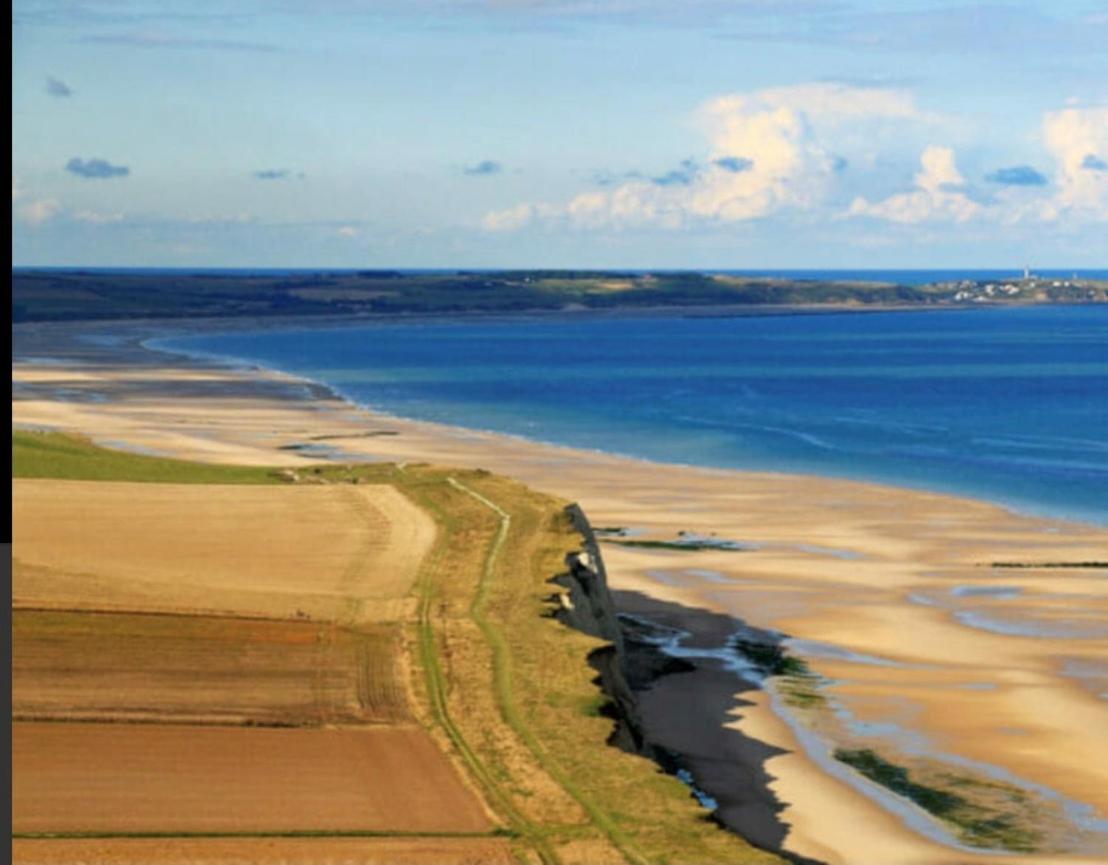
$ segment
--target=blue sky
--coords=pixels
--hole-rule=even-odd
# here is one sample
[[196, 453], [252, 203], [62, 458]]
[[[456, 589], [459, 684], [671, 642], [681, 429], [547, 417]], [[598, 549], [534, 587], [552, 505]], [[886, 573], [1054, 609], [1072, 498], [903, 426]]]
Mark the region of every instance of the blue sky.
[[13, 258], [22, 265], [354, 267], [544, 266], [757, 268], [842, 267], [1106, 266], [1108, 250], [1108, 3], [1079, 0], [973, 3], [840, 0], [271, 0], [175, 3], [16, 1], [13, 7]]

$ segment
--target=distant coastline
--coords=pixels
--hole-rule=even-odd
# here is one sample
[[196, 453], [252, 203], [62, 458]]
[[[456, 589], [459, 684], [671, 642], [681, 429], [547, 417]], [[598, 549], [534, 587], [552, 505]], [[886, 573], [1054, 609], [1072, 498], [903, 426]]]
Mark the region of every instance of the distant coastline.
[[307, 271], [84, 269], [12, 268], [12, 313], [14, 322], [112, 319], [284, 317], [450, 315], [660, 309], [689, 311], [731, 307], [748, 309], [809, 308], [955, 308], [1003, 305], [1108, 302], [1108, 272], [1095, 271], [1012, 274], [1001, 271], [796, 271], [786, 272], [587, 270], [403, 271], [399, 270]]
[[[828, 281], [890, 282], [905, 285], [920, 285], [962, 279], [996, 280], [1019, 279], [1023, 269], [1016, 267], [955, 268], [680, 268], [630, 268], [583, 268], [600, 272], [644, 274], [672, 274], [695, 272], [752, 277]], [[455, 268], [422, 268], [392, 267], [370, 268], [281, 267], [265, 268], [231, 267], [174, 267], [38, 265], [12, 265], [12, 272], [22, 274], [35, 272], [104, 274], [113, 273], [171, 276], [188, 274], [234, 276], [299, 276], [315, 274], [334, 274], [349, 275], [366, 272], [393, 272], [405, 275], [439, 275], [457, 273], [501, 273], [520, 272], [519, 268], [495, 267]], [[1077, 277], [1095, 280], [1108, 280], [1108, 267], [1047, 267], [1033, 269], [1036, 275], [1051, 278]]]

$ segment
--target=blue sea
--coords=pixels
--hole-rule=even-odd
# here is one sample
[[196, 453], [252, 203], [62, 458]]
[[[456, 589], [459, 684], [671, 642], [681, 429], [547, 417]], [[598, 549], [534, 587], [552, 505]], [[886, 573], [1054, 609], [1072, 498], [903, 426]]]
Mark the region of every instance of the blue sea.
[[278, 369], [325, 383], [354, 402], [400, 416], [508, 433], [538, 440], [676, 463], [841, 476], [969, 495], [1025, 511], [1108, 524], [1108, 307], [1079, 306], [735, 317], [579, 317], [377, 323], [349, 327], [270, 330], [173, 338], [155, 344], [176, 350], [223, 356]]

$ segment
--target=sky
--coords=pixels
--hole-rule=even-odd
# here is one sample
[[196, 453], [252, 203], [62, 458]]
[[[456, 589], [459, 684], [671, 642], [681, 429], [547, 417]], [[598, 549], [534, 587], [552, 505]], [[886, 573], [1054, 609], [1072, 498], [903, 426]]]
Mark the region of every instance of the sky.
[[1108, 1], [1029, 0], [980, 3], [901, 0], [193, 0], [186, 2], [17, 0], [13, 3], [12, 166], [13, 264], [31, 266], [260, 267], [950, 268], [1108, 266]]

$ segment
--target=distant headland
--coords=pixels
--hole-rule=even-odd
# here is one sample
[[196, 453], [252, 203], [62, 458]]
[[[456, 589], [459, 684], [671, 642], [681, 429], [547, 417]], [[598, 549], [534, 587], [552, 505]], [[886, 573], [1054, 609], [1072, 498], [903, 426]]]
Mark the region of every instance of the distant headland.
[[12, 313], [14, 322], [144, 318], [438, 315], [697, 308], [899, 308], [933, 308], [990, 305], [1108, 303], [1108, 279], [1077, 274], [1042, 276], [1027, 271], [1009, 278], [970, 272], [960, 277], [936, 270], [936, 281], [920, 284], [887, 279], [886, 272], [874, 271], [875, 279], [841, 278], [834, 274], [805, 276], [699, 271], [534, 270], [342, 271], [317, 270], [276, 271], [17, 268], [12, 270]]

